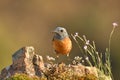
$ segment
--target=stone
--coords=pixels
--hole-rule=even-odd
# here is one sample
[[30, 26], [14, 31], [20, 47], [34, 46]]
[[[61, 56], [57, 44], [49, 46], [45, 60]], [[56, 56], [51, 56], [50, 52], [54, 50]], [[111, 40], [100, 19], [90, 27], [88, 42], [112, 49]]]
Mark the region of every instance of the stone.
[[35, 73], [35, 75], [40, 76], [42, 76], [42, 71], [43, 73], [45, 69], [44, 62], [42, 56], [36, 55], [35, 54], [33, 58], [33, 62]]
[[24, 47], [20, 49], [12, 55], [12, 61], [13, 63], [9, 66], [5, 68], [1, 71], [0, 78], [0, 80], [3, 80], [15, 74], [16, 73], [24, 73], [30, 76], [35, 76], [33, 75], [40, 76], [41, 76], [42, 72], [42, 71], [44, 68], [44, 64], [42, 56], [35, 54], [34, 49], [32, 46], [27, 46], [29, 47]]
[[12, 67], [15, 71], [15, 73], [17, 72], [21, 73], [19, 72], [24, 73], [31, 75], [35, 75], [34, 67], [32, 63], [33, 58], [34, 54], [34, 48], [32, 47], [24, 47], [19, 50], [14, 54], [13, 54], [12, 58], [13, 62]]
[[[2, 70], [0, 74], [0, 80], [5, 80], [7, 78], [11, 78], [9, 77], [13, 76], [17, 74], [21, 75], [24, 74], [31, 78], [35, 77], [42, 78], [44, 77], [45, 80], [47, 79], [49, 80], [53, 80], [55, 79], [59, 80], [60, 77], [60, 79], [69, 80], [98, 80], [100, 76], [100, 79], [103, 80], [112, 80], [110, 76], [107, 76], [105, 75], [95, 67], [91, 66], [86, 66], [80, 63], [78, 64], [72, 64], [66, 65], [64, 62], [58, 63], [51, 62], [55, 60], [55, 59], [49, 56], [47, 56], [47, 58], [49, 62], [44, 63], [43, 58], [43, 57], [37, 54], [35, 54], [34, 48], [31, 46], [27, 46], [25, 47], [24, 47], [15, 52], [12, 56], [12, 64], [7, 67], [3, 69]], [[99, 75], [102, 74], [102, 76]]]

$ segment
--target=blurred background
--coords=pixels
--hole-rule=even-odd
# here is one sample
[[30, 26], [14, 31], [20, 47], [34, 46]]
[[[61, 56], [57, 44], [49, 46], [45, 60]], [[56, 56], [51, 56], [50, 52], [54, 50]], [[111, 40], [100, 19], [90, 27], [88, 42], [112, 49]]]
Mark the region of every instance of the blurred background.
[[[115, 22], [120, 23], [120, 0], [89, 0], [51, 0], [53, 1], [47, 0], [0, 0], [0, 70], [9, 65], [12, 64], [12, 54], [22, 47], [25, 46], [34, 46], [35, 48], [36, 53], [41, 55], [44, 56], [48, 55], [53, 56], [55, 56], [55, 54], [52, 47], [51, 42], [53, 35], [51, 32], [57, 27], [55, 26], [62, 26], [66, 28], [68, 30], [69, 34], [73, 33], [78, 32], [80, 36], [84, 35], [88, 36], [86, 37], [91, 41], [95, 41], [99, 52], [105, 52], [105, 48], [109, 46], [108, 45], [109, 35], [112, 29], [112, 23]], [[114, 34], [112, 38], [111, 51], [111, 55], [112, 69], [115, 80], [119, 80], [120, 78], [120, 28], [118, 27], [117, 27]], [[74, 41], [73, 42], [73, 48], [70, 54], [71, 59], [75, 56], [80, 55], [80, 52], [77, 45], [76, 45]]]

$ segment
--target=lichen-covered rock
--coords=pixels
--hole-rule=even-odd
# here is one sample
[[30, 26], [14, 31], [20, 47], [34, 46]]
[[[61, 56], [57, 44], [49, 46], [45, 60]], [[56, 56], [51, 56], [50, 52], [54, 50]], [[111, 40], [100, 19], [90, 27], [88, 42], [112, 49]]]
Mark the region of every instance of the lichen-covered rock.
[[1, 72], [0, 76], [0, 80], [2, 79], [3, 80], [15, 74], [16, 73], [23, 73], [27, 74], [31, 76], [38, 75], [36, 76], [41, 76], [42, 70], [44, 68], [44, 64], [41, 56], [38, 55], [34, 53], [34, 48], [30, 46], [31, 47], [24, 47], [19, 50], [12, 55], [12, 59], [13, 63], [8, 67], [4, 68]]
[[33, 60], [33, 62], [35, 73], [36, 76], [42, 76], [42, 71], [43, 73], [45, 69], [43, 60], [42, 56], [38, 55], [34, 55]]
[[52, 62], [50, 61], [55, 61], [55, 58], [53, 58], [49, 56], [47, 56], [48, 62], [44, 63], [42, 56], [35, 54], [34, 49], [34, 48], [30, 46], [31, 47], [24, 47], [19, 50], [12, 55], [12, 59], [13, 63], [9, 66], [3, 69], [0, 74], [0, 80], [6, 80], [4, 79], [11, 80], [112, 80], [111, 77], [107, 76], [104, 74], [99, 70], [95, 67], [87, 66], [80, 64], [82, 63], [76, 64], [71, 64], [67, 65], [63, 62], [59, 64], [57, 63]]
[[92, 67], [87, 67], [81, 64], [75, 65], [67, 65], [63, 63], [59, 63], [61, 64], [51, 64], [50, 66], [50, 63], [48, 69], [46, 66], [46, 70], [47, 69], [45, 73], [48, 78], [48, 80], [99, 80], [97, 75], [97, 71], [96, 68]]
[[30, 75], [35, 75], [35, 72], [34, 67], [32, 63], [34, 54], [34, 48], [32, 47], [24, 47], [19, 50], [14, 54], [13, 54], [12, 58], [13, 62], [12, 67], [15, 73], [17, 72], [21, 73], [19, 72], [23, 73], [26, 73]]

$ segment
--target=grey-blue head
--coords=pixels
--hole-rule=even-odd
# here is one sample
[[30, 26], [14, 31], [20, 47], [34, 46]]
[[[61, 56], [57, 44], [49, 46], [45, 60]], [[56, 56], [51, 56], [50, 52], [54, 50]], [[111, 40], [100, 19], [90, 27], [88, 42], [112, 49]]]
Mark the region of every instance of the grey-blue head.
[[60, 39], [60, 40], [65, 38], [68, 37], [68, 34], [65, 28], [61, 27], [58, 27], [52, 32], [56, 34], [54, 34], [54, 39]]

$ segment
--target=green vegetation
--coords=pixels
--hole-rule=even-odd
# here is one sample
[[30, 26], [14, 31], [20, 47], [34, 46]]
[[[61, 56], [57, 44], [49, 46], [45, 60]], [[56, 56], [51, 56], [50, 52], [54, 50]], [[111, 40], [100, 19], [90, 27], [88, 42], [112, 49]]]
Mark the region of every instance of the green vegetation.
[[32, 77], [29, 76], [25, 74], [15, 74], [15, 75], [5, 80], [47, 80], [47, 78], [40, 78], [36, 76]]
[[[88, 41], [85, 35], [82, 36], [84, 37], [80, 37], [77, 32], [76, 34], [75, 32], [75, 35], [73, 35], [71, 34], [73, 38], [77, 44], [80, 50], [83, 55], [83, 56], [84, 57], [80, 58], [75, 59], [75, 62], [79, 63], [80, 61], [83, 62], [84, 65], [85, 63], [86, 62], [88, 66], [95, 67], [98, 69], [98, 77], [101, 79], [107, 80], [105, 77], [106, 75], [108, 78], [108, 80], [111, 78], [113, 79], [113, 77], [111, 69], [110, 53], [111, 43], [112, 36], [116, 27], [118, 26], [117, 23], [113, 23], [113, 28], [110, 34], [108, 48], [107, 47], [105, 53], [99, 53], [96, 48], [95, 42], [93, 40], [91, 44], [89, 40]], [[79, 42], [81, 41], [82, 43]]]

